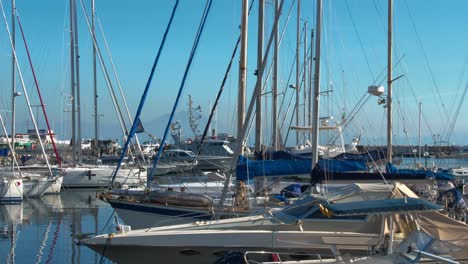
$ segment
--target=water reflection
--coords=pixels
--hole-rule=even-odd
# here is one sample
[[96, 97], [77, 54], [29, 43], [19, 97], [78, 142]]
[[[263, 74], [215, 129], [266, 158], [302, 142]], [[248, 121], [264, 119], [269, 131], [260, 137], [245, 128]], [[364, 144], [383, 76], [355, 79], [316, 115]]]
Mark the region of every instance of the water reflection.
[[60, 195], [49, 195], [35, 199], [25, 199], [22, 204], [12, 205], [0, 205], [0, 263], [96, 263], [100, 262], [100, 256], [87, 248], [76, 244], [77, 239], [82, 236], [99, 234], [110, 231], [106, 225], [113, 214], [113, 209], [105, 203], [96, 198], [95, 190], [63, 190]]

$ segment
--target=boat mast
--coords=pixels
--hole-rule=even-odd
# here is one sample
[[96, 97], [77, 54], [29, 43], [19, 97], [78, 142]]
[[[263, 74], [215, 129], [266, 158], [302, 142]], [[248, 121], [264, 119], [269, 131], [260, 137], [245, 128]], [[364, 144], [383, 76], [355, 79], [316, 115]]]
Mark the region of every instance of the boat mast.
[[309, 63], [307, 63], [309, 69], [308, 84], [308, 95], [309, 93], [308, 102], [308, 126], [310, 127], [312, 124], [312, 114], [311, 116], [312, 110], [312, 87], [313, 73], [312, 75], [313, 69], [313, 58], [314, 58], [313, 54], [314, 42], [313, 44], [314, 36], [314, 30], [312, 27], [311, 31], [310, 46], [310, 51], [309, 49], [310, 54], [309, 59]]
[[242, 7], [241, 30], [241, 47], [239, 63], [239, 77], [238, 100], [238, 106], [237, 139], [237, 144], [241, 144], [240, 155], [244, 154], [243, 153], [243, 145], [244, 139], [239, 136], [242, 134], [242, 128], [244, 124], [245, 112], [245, 103], [246, 81], [247, 54], [248, 26], [248, 0], [242, 0]]
[[388, 72], [387, 81], [388, 88], [387, 97], [387, 158], [388, 162], [392, 163], [392, 34], [393, 20], [392, 22], [393, 16], [393, 0], [389, 0], [388, 3], [388, 57], [387, 74]]
[[[297, 0], [297, 14], [296, 43], [296, 83], [295, 87], [296, 91], [296, 103], [295, 107], [296, 121], [296, 126], [298, 126], [299, 128], [300, 123], [299, 112], [300, 94], [300, 61], [299, 57], [300, 49], [300, 35], [301, 21], [300, 23], [301, 15], [301, 0]], [[299, 144], [299, 130], [296, 130], [296, 146], [300, 145]]]
[[319, 125], [319, 107], [320, 85], [320, 61], [321, 39], [321, 34], [322, 12], [322, 0], [317, 0], [317, 13], [316, 26], [316, 30], [315, 61], [314, 86], [314, 95], [312, 129], [312, 166], [318, 163], [318, 147]]
[[16, 73], [15, 62], [16, 58], [13, 54], [13, 49], [15, 49], [15, 17], [16, 9], [15, 0], [12, 0], [12, 19], [11, 23], [12, 29], [12, 42], [13, 46], [12, 53], [12, 110], [11, 131], [11, 136], [12, 154], [11, 169], [13, 172], [14, 168], [14, 159], [15, 159], [14, 155], [15, 151], [14, 152], [15, 144], [15, 136], [16, 130], [15, 132], [16, 121], [15, 123], [16, 116], [15, 118], [16, 112], [16, 101], [15, 99], [18, 94], [17, 94], [15, 86], [16, 80]]
[[71, 122], [72, 122], [72, 160], [72, 164], [75, 168], [76, 164], [77, 152], [76, 144], [77, 146], [76, 137], [76, 114], [75, 109], [76, 109], [75, 86], [75, 66], [74, 43], [74, 18], [73, 20], [74, 12], [73, 10], [74, 6], [74, 0], [70, 0], [70, 73], [71, 95], [72, 107], [71, 112], [72, 118]]
[[[259, 85], [260, 82], [257, 78], [256, 82], [251, 99], [248, 106], [248, 110], [246, 114], [246, 120], [250, 120], [252, 116], [255, 102], [256, 102], [256, 98], [261, 92]], [[262, 64], [258, 71], [261, 72], [265, 70], [266, 61], [268, 57], [271, 46], [274, 37], [274, 30], [271, 31], [265, 50], [265, 54], [263, 55]], [[221, 197], [218, 202], [218, 206], [222, 206], [224, 202], [231, 183], [232, 178], [232, 174], [229, 172], [226, 176], [225, 181], [222, 192]], [[235, 169], [238, 159], [242, 152], [242, 147], [244, 146], [238, 144], [236, 147], [235, 156], [231, 159], [231, 163], [229, 167], [232, 172]], [[238, 135], [238, 140], [243, 141], [246, 134], [247, 128], [248, 123], [244, 123]], [[278, 23], [279, 17], [285, 0], [282, 0], [278, 10], [275, 15], [275, 19], [274, 24]]]
[[[261, 66], [262, 62], [264, 41], [263, 37], [264, 33], [264, 14], [265, 0], [259, 0], [258, 28], [257, 56], [257, 79], [260, 83], [260, 88], [262, 91], [263, 72], [259, 70]], [[255, 150], [258, 154], [261, 150], [262, 138], [262, 96], [258, 95], [256, 99], [256, 121], [255, 144]]]
[[[307, 72], [306, 68], [307, 56], [307, 21], [305, 21], [304, 24], [304, 39], [303, 60], [303, 64], [302, 68], [303, 72], [303, 76], [302, 83], [304, 87], [303, 88], [303, 107], [302, 111], [303, 117], [303, 126], [307, 126], [306, 119], [306, 109], [307, 93], [306, 84]], [[306, 133], [303, 133], [303, 142], [305, 145], [306, 139]]]
[[[99, 157], [100, 152], [99, 147], [99, 130], [98, 117], [99, 119], [98, 112], [98, 99], [97, 88], [96, 57], [96, 48], [93, 44], [93, 53], [92, 57], [93, 69], [93, 76], [94, 98], [94, 125], [95, 131], [94, 144], [96, 152], [96, 155]], [[95, 1], [91, 0], [91, 16], [92, 26], [91, 24], [92, 32], [92, 36], [94, 40], [95, 38]]]
[[77, 19], [76, 4], [75, 0], [73, 0], [74, 22], [74, 31], [75, 39], [74, 37], [75, 55], [75, 61], [76, 67], [75, 65], [76, 75], [76, 96], [77, 102], [76, 100], [77, 122], [77, 132], [78, 150], [77, 148], [78, 156], [78, 162], [81, 163], [82, 159], [82, 153], [81, 142], [82, 138], [81, 133], [81, 114], [80, 83], [79, 58], [80, 58], [79, 54], [78, 37], [78, 30]]
[[422, 141], [421, 124], [422, 106], [422, 102], [419, 102], [419, 113], [418, 117], [419, 129], [419, 135], [418, 152], [418, 162], [420, 165], [421, 159], [421, 147]]
[[[278, 112], [277, 106], [278, 86], [278, 61], [279, 57], [278, 40], [279, 33], [278, 31], [279, 27], [279, 23], [275, 23], [274, 48], [274, 61], [273, 76], [272, 99], [272, 115], [273, 137], [273, 150], [276, 151], [278, 150], [278, 126], [277, 122]], [[278, 10], [279, 6], [279, 0], [275, 0], [275, 14]]]

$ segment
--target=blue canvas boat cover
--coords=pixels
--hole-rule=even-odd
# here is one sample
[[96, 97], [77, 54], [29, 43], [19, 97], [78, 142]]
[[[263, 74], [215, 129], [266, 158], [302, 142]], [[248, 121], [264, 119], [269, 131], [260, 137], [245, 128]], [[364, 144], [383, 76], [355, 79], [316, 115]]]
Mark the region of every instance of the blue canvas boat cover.
[[397, 199], [392, 199], [372, 200], [355, 202], [331, 204], [321, 204], [322, 213], [330, 215], [339, 216], [363, 215], [368, 214], [386, 214], [409, 213], [418, 212], [437, 211], [442, 210], [442, 207], [425, 200], [417, 198], [399, 198]]
[[382, 160], [386, 158], [386, 153], [383, 152], [378, 150], [371, 150], [366, 153], [362, 154], [348, 153], [342, 153], [334, 157], [333, 159], [346, 160], [363, 160], [367, 162], [374, 162], [380, 160]]
[[292, 175], [290, 176], [305, 174], [310, 174], [312, 167], [311, 159], [293, 159], [265, 160], [250, 160], [243, 156], [240, 156], [237, 164], [236, 171], [236, 180], [244, 180], [252, 179], [258, 176], [285, 176]]
[[[252, 179], [258, 176], [281, 176], [310, 174], [312, 169], [312, 162], [311, 158], [307, 159], [292, 159], [290, 158], [286, 159], [264, 160], [250, 160], [243, 156], [240, 155], [236, 169], [236, 176], [238, 180], [243, 180]], [[365, 160], [345, 159], [319, 159], [319, 167], [329, 171], [348, 172], [367, 171], [367, 168]]]
[[387, 169], [390, 173], [397, 174], [404, 174], [409, 175], [413, 174], [414, 175], [418, 174], [422, 174], [426, 175], [426, 178], [430, 179], [434, 179], [440, 181], [453, 181], [455, 180], [455, 176], [451, 174], [447, 173], [439, 172], [434, 172], [430, 170], [424, 170], [420, 169], [416, 170], [412, 169], [397, 169], [393, 164], [389, 163], [387, 165]]
[[344, 172], [363, 171], [367, 171], [367, 166], [365, 160], [353, 159], [347, 160], [349, 159], [338, 159], [332, 158], [334, 159], [319, 159], [318, 164], [319, 168], [326, 171], [331, 172]]

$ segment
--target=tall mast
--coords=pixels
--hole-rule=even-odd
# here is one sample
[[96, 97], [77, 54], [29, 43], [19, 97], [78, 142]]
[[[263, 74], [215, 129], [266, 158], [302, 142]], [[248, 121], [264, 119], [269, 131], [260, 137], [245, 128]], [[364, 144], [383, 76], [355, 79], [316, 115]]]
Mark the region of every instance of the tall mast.
[[310, 127], [312, 124], [312, 87], [313, 73], [312, 75], [313, 69], [313, 65], [314, 59], [313, 61], [314, 55], [313, 49], [314, 47], [313, 41], [314, 39], [314, 29], [311, 29], [310, 48], [310, 53], [308, 67], [309, 67], [308, 90], [309, 97], [308, 98], [308, 126]]
[[78, 154], [78, 160], [80, 164], [82, 160], [82, 153], [81, 142], [82, 138], [81, 133], [81, 114], [80, 83], [79, 58], [80, 58], [79, 54], [78, 37], [78, 30], [77, 19], [76, 4], [75, 0], [73, 0], [74, 22], [74, 33], [75, 37], [74, 41], [75, 47], [75, 61], [76, 67], [75, 65], [76, 75], [76, 96], [77, 102], [76, 100], [77, 122], [77, 132], [78, 150], [77, 148]]
[[75, 85], [75, 65], [74, 42], [74, 10], [73, 12], [74, 6], [74, 0], [70, 0], [70, 71], [71, 93], [72, 107], [71, 112], [72, 118], [71, 123], [72, 121], [72, 144], [73, 142], [72, 149], [72, 159], [73, 157], [72, 166], [76, 166], [77, 151], [76, 128], [76, 108]]
[[243, 139], [239, 137], [242, 133], [242, 128], [244, 123], [245, 113], [245, 103], [246, 81], [247, 53], [247, 45], [248, 35], [247, 37], [248, 29], [248, 0], [242, 0], [242, 7], [241, 30], [241, 47], [239, 65], [239, 77], [238, 100], [238, 109], [237, 140], [237, 144], [241, 144], [241, 151], [240, 155], [244, 154], [243, 153]]
[[[303, 86], [303, 112], [302, 110], [303, 118], [303, 126], [307, 126], [306, 117], [306, 109], [307, 91], [307, 87], [306, 83], [307, 73], [306, 67], [307, 57], [307, 33], [306, 35], [307, 29], [307, 21], [305, 21], [304, 24], [304, 35], [303, 64], [303, 78], [302, 82]], [[305, 143], [305, 133], [303, 133], [304, 141], [303, 143]]]
[[418, 117], [419, 129], [419, 135], [418, 152], [418, 163], [422, 162], [421, 161], [421, 147], [422, 141], [421, 124], [422, 106], [422, 102], [419, 102], [419, 108], [418, 106], [419, 113]]
[[320, 66], [321, 34], [322, 12], [322, 0], [317, 0], [317, 9], [316, 32], [315, 63], [314, 86], [313, 116], [312, 129], [313, 127], [312, 136], [312, 163], [314, 167], [318, 162], [318, 148], [319, 126], [319, 107], [320, 85]]
[[[274, 65], [273, 76], [272, 99], [272, 109], [273, 143], [273, 148], [276, 152], [278, 149], [278, 128], [277, 119], [278, 115], [277, 111], [277, 106], [278, 84], [278, 61], [279, 57], [278, 42], [278, 38], [279, 34], [278, 30], [279, 26], [277, 25], [280, 23], [275, 23], [274, 48]], [[278, 10], [279, 6], [279, 0], [275, 0], [275, 14]]]
[[[97, 84], [96, 63], [96, 48], [93, 44], [93, 76], [94, 98], [94, 125], [95, 131], [94, 144], [97, 156], [99, 156], [99, 130], [98, 117], [99, 119], [98, 112], [98, 101]], [[91, 24], [92, 31], [92, 35], [93, 39], [96, 39], [95, 34], [95, 1], [91, 0], [91, 14], [92, 26]]]
[[389, 0], [388, 3], [388, 61], [387, 70], [388, 74], [387, 83], [388, 87], [387, 100], [387, 156], [388, 162], [392, 162], [392, 48], [393, 14], [393, 0]]
[[[300, 125], [299, 111], [300, 97], [300, 60], [299, 56], [300, 52], [300, 34], [301, 22], [300, 23], [301, 16], [301, 0], [297, 0], [297, 13], [296, 44], [296, 82], [295, 86], [296, 92], [296, 103], [295, 107], [296, 121], [296, 126]], [[299, 130], [296, 130], [296, 146], [300, 145], [299, 144]]]
[[[15, 128], [16, 124], [15, 122], [16, 116], [15, 118], [16, 112], [16, 101], [15, 99], [17, 95], [15, 85], [16, 81], [16, 77], [15, 72], [16, 74], [15, 61], [16, 57], [15, 57], [12, 49], [12, 110], [11, 131], [11, 139], [12, 153], [16, 153], [14, 152], [15, 144], [15, 132], [16, 134]], [[16, 11], [15, 0], [12, 0], [12, 19], [11, 23], [12, 29], [12, 37], [13, 49], [15, 49], [15, 13]], [[15, 157], [12, 156], [11, 169], [14, 170], [14, 161]]]
[[[262, 90], [263, 71], [259, 71], [262, 64], [263, 51], [264, 41], [263, 37], [264, 33], [264, 14], [265, 0], [259, 0], [258, 28], [258, 32], [257, 55], [257, 79], [260, 83], [260, 90]], [[255, 150], [258, 154], [261, 150], [262, 138], [262, 97], [260, 93], [256, 99], [256, 119], [255, 142]]]

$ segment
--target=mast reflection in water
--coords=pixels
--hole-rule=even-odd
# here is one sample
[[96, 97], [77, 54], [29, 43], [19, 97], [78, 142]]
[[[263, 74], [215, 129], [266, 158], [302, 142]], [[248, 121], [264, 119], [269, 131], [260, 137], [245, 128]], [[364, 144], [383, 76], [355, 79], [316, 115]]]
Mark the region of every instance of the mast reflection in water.
[[99, 263], [101, 257], [89, 249], [76, 244], [79, 238], [85, 236], [99, 234], [110, 231], [108, 224], [112, 224], [113, 209], [105, 203], [96, 198], [96, 190], [62, 190], [61, 195], [49, 195], [39, 198], [24, 199], [23, 204], [7, 205], [0, 205], [0, 263]]

